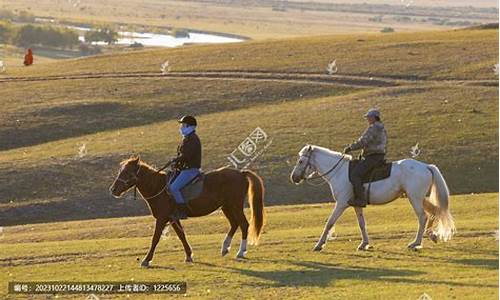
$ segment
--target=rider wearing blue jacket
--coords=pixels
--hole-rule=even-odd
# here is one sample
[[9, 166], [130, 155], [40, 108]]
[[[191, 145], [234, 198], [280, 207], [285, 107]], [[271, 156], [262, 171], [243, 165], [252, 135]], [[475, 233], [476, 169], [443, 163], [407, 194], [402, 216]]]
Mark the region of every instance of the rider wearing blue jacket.
[[180, 124], [180, 132], [183, 138], [177, 149], [177, 157], [173, 160], [174, 168], [178, 170], [179, 172], [178, 176], [173, 179], [170, 184], [170, 190], [176, 201], [177, 207], [172, 216], [175, 219], [187, 219], [187, 205], [180, 190], [187, 185], [193, 179], [200, 174], [201, 162], [201, 142], [195, 131], [196, 130], [197, 122], [193, 116], [188, 115], [183, 117], [178, 121]]

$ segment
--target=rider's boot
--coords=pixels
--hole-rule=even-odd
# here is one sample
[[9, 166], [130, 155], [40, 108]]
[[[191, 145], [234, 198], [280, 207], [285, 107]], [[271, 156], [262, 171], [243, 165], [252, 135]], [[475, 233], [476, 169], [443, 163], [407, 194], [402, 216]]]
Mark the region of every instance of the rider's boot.
[[176, 208], [174, 212], [171, 216], [172, 218], [176, 220], [183, 219], [187, 219], [188, 215], [188, 209], [186, 204], [181, 204], [177, 203], [176, 206]]
[[366, 204], [365, 193], [363, 185], [362, 184], [360, 185], [355, 185], [354, 188], [354, 198], [349, 200], [348, 203], [349, 205], [357, 207], [366, 207]]

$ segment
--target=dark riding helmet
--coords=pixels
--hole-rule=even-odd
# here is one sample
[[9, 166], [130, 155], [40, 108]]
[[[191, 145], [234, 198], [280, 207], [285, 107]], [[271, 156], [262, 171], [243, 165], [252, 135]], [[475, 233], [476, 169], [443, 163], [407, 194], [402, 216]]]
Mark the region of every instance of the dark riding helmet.
[[186, 115], [182, 117], [177, 121], [180, 123], [184, 123], [191, 126], [197, 126], [197, 123], [196, 118], [190, 115]]

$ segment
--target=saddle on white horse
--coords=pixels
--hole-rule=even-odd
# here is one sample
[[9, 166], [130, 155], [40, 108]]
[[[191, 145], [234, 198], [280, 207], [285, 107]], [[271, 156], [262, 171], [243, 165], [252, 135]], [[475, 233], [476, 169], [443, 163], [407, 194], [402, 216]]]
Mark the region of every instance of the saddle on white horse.
[[[383, 162], [375, 167], [369, 172], [368, 172], [362, 176], [362, 182], [364, 183], [368, 183], [377, 181], [385, 179], [389, 177], [390, 177], [392, 168], [392, 162], [387, 162], [385, 159]], [[349, 181], [352, 182], [351, 172], [355, 168], [357, 164], [361, 162], [361, 160], [357, 159], [352, 159], [349, 163]]]
[[[385, 179], [390, 177], [392, 168], [392, 162], [388, 162], [385, 160], [376, 166], [369, 172], [368, 172], [362, 176], [362, 183], [364, 184], [368, 183], [368, 187], [366, 190], [366, 200], [367, 204], [370, 204], [370, 195], [371, 183]], [[353, 169], [355, 168], [357, 164], [361, 162], [359, 159], [354, 159], [349, 162], [349, 170], [348, 177], [349, 175], [349, 180], [352, 184], [352, 178], [351, 174]]]

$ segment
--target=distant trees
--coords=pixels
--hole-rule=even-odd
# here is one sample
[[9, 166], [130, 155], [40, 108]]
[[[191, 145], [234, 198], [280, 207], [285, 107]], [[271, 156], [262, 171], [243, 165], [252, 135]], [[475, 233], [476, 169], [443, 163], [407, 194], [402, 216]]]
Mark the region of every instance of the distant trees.
[[395, 31], [392, 27], [385, 27], [380, 31], [383, 33], [391, 33]]
[[22, 11], [18, 13], [17, 20], [16, 18], [15, 21], [27, 23], [33, 23], [35, 20], [35, 16], [32, 14], [26, 11]]
[[[71, 48], [80, 45], [79, 36], [77, 31], [65, 28], [62, 26], [40, 25], [36, 25], [37, 19], [34, 15], [26, 11], [12, 11], [4, 9], [0, 9], [0, 43], [9, 44], [13, 44], [22, 47], [42, 46], [58, 48]], [[119, 36], [117, 32], [106, 26], [104, 27], [92, 30], [85, 33], [85, 41], [89, 44], [97, 42], [104, 42], [108, 44], [113, 44], [117, 41]], [[83, 52], [95, 52], [94, 48], [89, 47], [89, 49], [83, 49]]]
[[7, 43], [12, 40], [12, 37], [15, 32], [14, 28], [13, 27], [10, 22], [3, 21], [0, 21], [0, 43]]
[[46, 46], [60, 48], [72, 48], [79, 44], [78, 34], [73, 30], [57, 28], [49, 26], [43, 26], [25, 25], [19, 29], [13, 39], [14, 44], [25, 47], [36, 45]]
[[104, 42], [108, 44], [109, 45], [114, 44], [118, 39], [118, 33], [107, 27], [103, 27], [96, 30], [92, 30], [85, 33], [85, 42], [91, 44], [95, 42]]
[[42, 26], [26, 25], [17, 27], [8, 22], [0, 22], [0, 43], [7, 43], [14, 44], [21, 47], [42, 46], [61, 48], [73, 48], [74, 46], [79, 44], [78, 34], [74, 31], [67, 29], [58, 28], [49, 26]]
[[1, 9], [0, 12], [0, 19], [5, 20], [14, 21], [16, 17], [16, 14], [9, 10]]
[[377, 15], [379, 16], [370, 17], [368, 20], [371, 22], [382, 22], [383, 20], [383, 15]]
[[189, 38], [189, 31], [185, 29], [179, 28], [175, 28], [171, 30], [170, 34], [175, 37], [178, 38]]
[[93, 46], [89, 44], [85, 43], [81, 43], [79, 46], [79, 48], [81, 55], [85, 56], [88, 55], [93, 55], [98, 54], [102, 52], [100, 47], [96, 45]]
[[35, 21], [35, 16], [32, 14], [28, 12], [23, 10], [18, 13], [13, 12], [9, 10], [4, 9], [0, 9], [0, 19], [5, 20], [16, 22], [25, 23], [31, 23]]

